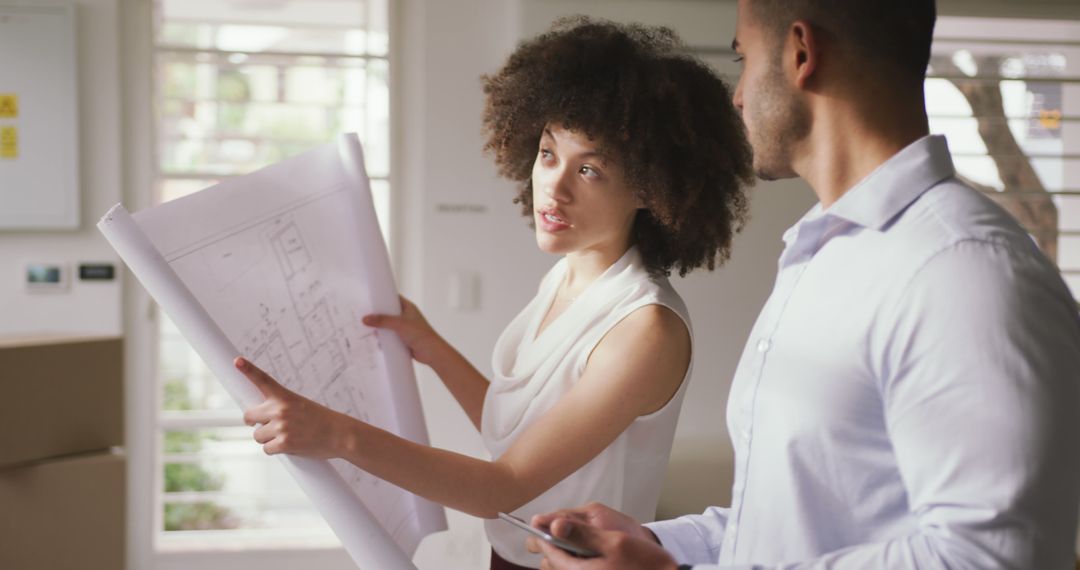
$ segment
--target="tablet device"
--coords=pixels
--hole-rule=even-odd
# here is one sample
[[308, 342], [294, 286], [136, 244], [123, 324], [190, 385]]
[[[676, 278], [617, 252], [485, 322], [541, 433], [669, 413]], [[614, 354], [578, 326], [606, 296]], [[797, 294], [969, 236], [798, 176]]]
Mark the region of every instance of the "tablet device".
[[542, 529], [534, 527], [517, 517], [503, 512], [498, 513], [499, 518], [513, 525], [518, 528], [527, 532], [577, 557], [588, 558], [598, 557], [599, 553], [564, 539], [554, 536]]

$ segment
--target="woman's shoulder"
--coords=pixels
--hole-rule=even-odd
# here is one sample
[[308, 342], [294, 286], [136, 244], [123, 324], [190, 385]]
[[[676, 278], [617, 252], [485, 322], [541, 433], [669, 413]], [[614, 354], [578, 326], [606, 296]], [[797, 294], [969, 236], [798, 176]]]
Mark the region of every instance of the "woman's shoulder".
[[[611, 312], [610, 325], [612, 329], [620, 328], [625, 340], [641, 338], [645, 332], [651, 331], [665, 337], [670, 335], [681, 336], [690, 332], [691, 326], [688, 308], [682, 298], [665, 276], [650, 275], [642, 265], [633, 267], [627, 275], [627, 286], [622, 288], [625, 296], [618, 302], [619, 308]], [[645, 338], [656, 338], [650, 334]]]
[[623, 378], [626, 388], [635, 392], [640, 400], [642, 416], [662, 409], [671, 399], [686, 378], [693, 352], [693, 340], [688, 321], [669, 306], [654, 303], [637, 307], [612, 326], [593, 348], [585, 367], [594, 366], [609, 376]]
[[643, 264], [634, 268], [635, 292], [628, 301], [637, 308], [646, 305], [653, 305], [655, 309], [660, 310], [660, 307], [665, 307], [683, 320], [689, 326], [690, 318], [686, 303], [667, 277], [663, 275], [650, 275]]
[[630, 312], [613, 327], [621, 329], [625, 333], [627, 339], [648, 339], [646, 343], [652, 342], [659, 338], [667, 339], [689, 337], [689, 323], [675, 308], [665, 304], [655, 303], [641, 305]]

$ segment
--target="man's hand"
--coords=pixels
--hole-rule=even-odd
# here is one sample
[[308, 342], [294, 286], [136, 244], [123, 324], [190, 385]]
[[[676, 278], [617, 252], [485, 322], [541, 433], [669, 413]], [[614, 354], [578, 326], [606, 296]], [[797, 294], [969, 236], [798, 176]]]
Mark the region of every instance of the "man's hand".
[[321, 459], [341, 457], [349, 430], [349, 424], [353, 419], [321, 405], [289, 390], [246, 359], [238, 358], [233, 363], [267, 398], [261, 403], [244, 411], [244, 420], [247, 425], [256, 426], [254, 437], [268, 455], [283, 453]]
[[543, 558], [540, 570], [675, 570], [678, 564], [656, 541], [633, 536], [617, 530], [603, 530], [580, 522], [567, 519], [560, 519], [563, 534], [556, 535], [600, 553], [598, 558], [578, 558], [542, 540], [536, 540]]
[[[643, 526], [634, 518], [599, 503], [593, 502], [582, 507], [561, 510], [551, 513], [534, 516], [530, 523], [533, 527], [542, 528], [548, 528], [553, 535], [563, 537], [564, 533], [564, 525], [576, 522], [603, 530], [619, 531], [632, 537], [659, 543], [654, 534]], [[533, 552], [539, 552], [539, 549], [529, 549]]]
[[532, 525], [539, 528], [547, 528], [552, 535], [572, 541], [600, 553], [601, 557], [588, 559], [574, 557], [535, 537], [528, 537], [527, 547], [530, 552], [541, 553], [545, 556], [541, 569], [553, 569], [594, 570], [623, 568], [632, 569], [666, 570], [676, 568], [675, 562], [660, 545], [654, 534], [633, 518], [599, 503], [591, 503], [582, 507], [557, 511], [552, 513], [534, 516], [531, 521]]

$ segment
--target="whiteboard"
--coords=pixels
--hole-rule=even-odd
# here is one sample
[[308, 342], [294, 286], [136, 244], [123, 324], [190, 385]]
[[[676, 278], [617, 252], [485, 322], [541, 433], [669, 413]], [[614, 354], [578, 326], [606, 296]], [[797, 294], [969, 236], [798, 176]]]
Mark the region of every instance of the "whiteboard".
[[70, 2], [18, 3], [0, 1], [0, 229], [77, 229], [79, 225], [79, 175], [77, 112], [77, 75], [75, 47], [75, 8]]

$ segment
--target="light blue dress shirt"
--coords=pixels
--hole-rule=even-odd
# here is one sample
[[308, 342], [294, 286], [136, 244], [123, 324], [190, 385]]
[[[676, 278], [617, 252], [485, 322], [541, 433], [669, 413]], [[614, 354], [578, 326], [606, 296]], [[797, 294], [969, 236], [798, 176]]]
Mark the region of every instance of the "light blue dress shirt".
[[1057, 271], [1015, 221], [992, 201], [956, 179], [945, 138], [931, 135], [912, 143], [823, 211], [819, 204], [786, 233], [775, 286], [754, 327], [735, 374], [726, 416], [736, 455], [732, 506], [648, 525], [678, 561], [710, 568], [857, 569], [971, 568], [1072, 569], [1080, 490], [1080, 325], [1076, 304]]

